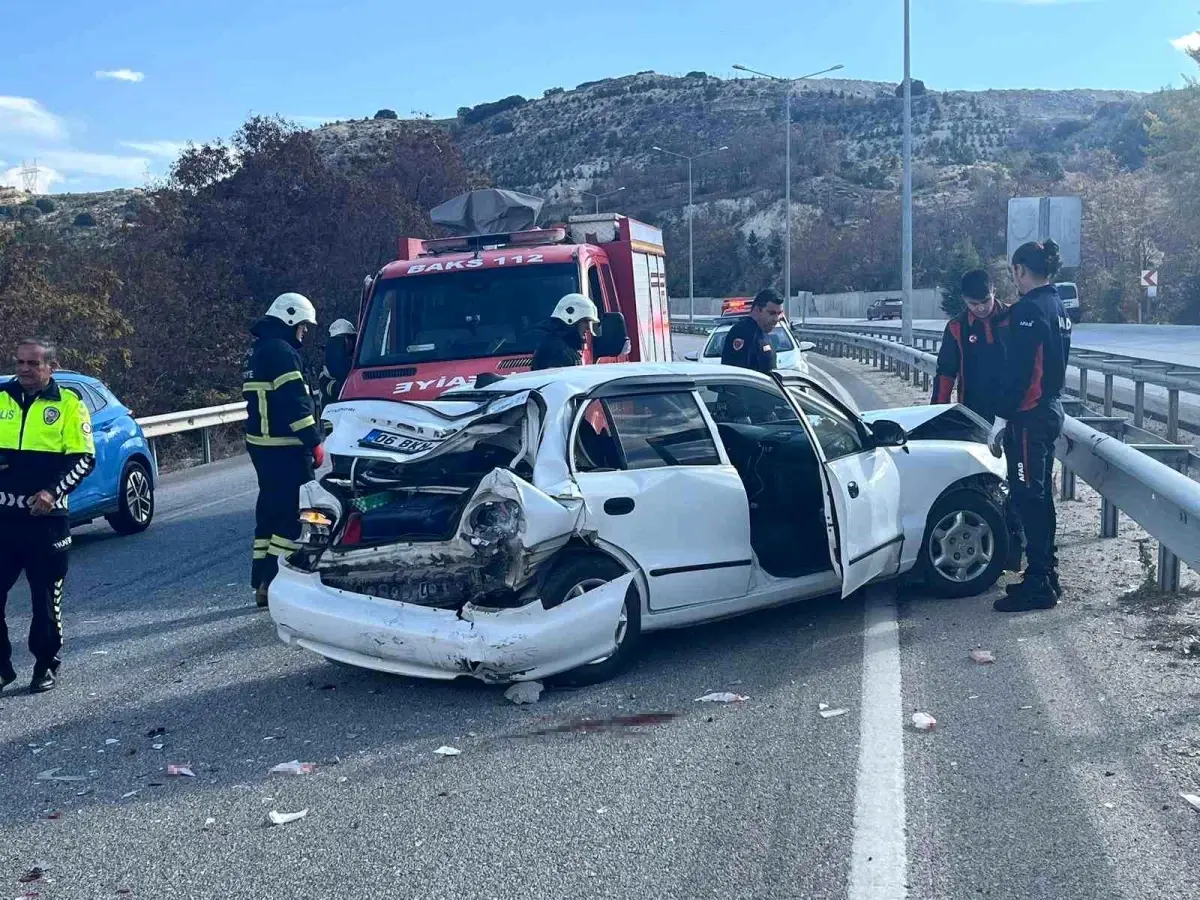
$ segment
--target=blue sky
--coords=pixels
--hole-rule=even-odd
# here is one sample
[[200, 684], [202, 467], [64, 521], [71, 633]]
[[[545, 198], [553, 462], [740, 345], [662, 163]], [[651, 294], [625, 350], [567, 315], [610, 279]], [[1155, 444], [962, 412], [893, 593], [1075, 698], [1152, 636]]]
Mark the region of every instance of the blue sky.
[[[784, 75], [797, 75], [842, 62], [846, 77], [890, 81], [902, 78], [902, 0], [606, 0], [594, 3], [508, 4], [478, 0], [437, 3], [390, 0], [212, 0], [195, 4], [172, 0], [5, 0], [0, 65], [0, 182], [17, 183], [17, 166], [36, 157], [52, 192], [144, 185], [148, 176], [161, 175], [182, 143], [228, 136], [250, 113], [279, 113], [310, 125], [322, 119], [369, 116], [381, 107], [451, 116], [456, 108], [516, 93], [535, 97], [545, 89], [648, 69], [675, 75], [696, 69], [728, 77], [735, 62]], [[935, 89], [1094, 87], [1150, 90], [1182, 83], [1184, 73], [1199, 72], [1174, 43], [1200, 28], [1200, 4], [1177, 0], [913, 0], [913, 74]]]

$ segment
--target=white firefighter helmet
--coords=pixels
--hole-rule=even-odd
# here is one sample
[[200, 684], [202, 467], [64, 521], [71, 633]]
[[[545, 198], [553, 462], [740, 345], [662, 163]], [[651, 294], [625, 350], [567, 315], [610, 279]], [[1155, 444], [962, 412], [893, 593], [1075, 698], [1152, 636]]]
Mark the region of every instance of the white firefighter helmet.
[[356, 335], [356, 328], [351, 322], [343, 318], [339, 318], [330, 324], [329, 333], [330, 337], [336, 337], [346, 335]]
[[283, 321], [286, 325], [293, 326], [301, 323], [316, 324], [316, 317], [315, 308], [311, 302], [301, 294], [293, 292], [289, 292], [280, 295], [274, 300], [268, 309], [266, 315]]
[[573, 325], [582, 320], [589, 321], [591, 333], [595, 334], [596, 325], [600, 323], [597, 308], [594, 302], [583, 294], [575, 293], [569, 293], [562, 297], [552, 313], [552, 317], [558, 319], [568, 325]]

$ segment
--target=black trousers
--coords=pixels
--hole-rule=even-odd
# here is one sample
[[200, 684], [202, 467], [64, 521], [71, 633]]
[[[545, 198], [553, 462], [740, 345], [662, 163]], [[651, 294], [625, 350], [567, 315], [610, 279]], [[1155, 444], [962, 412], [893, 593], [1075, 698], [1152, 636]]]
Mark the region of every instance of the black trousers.
[[28, 582], [32, 601], [32, 616], [28, 644], [37, 668], [57, 671], [63, 642], [61, 611], [63, 584], [68, 568], [68, 556], [71, 540], [68, 519], [62, 516], [25, 516], [0, 519], [3, 536], [0, 540], [0, 672], [10, 672], [12, 668], [12, 648], [4, 615], [9, 594], [23, 571]]
[[257, 501], [251, 582], [255, 589], [268, 585], [277, 573], [279, 557], [298, 549], [297, 539], [300, 533], [299, 512], [299, 488], [314, 477], [312, 453], [304, 447], [263, 447], [248, 445], [247, 449], [256, 472], [259, 490]]
[[1045, 576], [1058, 569], [1055, 542], [1057, 523], [1053, 494], [1054, 445], [1061, 431], [1064, 417], [1061, 405], [1056, 402], [1009, 420], [1004, 438], [1011, 499], [1024, 531], [1028, 575]]

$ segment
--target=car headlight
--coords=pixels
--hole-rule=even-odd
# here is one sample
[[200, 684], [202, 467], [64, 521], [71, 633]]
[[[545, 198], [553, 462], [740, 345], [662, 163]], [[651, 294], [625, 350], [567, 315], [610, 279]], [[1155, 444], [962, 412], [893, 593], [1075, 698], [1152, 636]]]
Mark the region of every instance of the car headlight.
[[517, 535], [521, 527], [523, 515], [520, 505], [511, 500], [495, 500], [480, 503], [471, 510], [467, 520], [467, 530], [469, 534], [486, 542], [492, 543], [509, 539]]

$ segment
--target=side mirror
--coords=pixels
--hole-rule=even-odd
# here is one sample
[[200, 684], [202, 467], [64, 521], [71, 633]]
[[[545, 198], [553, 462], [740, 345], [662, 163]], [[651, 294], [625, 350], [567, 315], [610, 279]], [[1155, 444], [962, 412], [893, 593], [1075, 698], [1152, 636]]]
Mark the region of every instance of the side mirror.
[[881, 420], [873, 421], [869, 426], [877, 447], [904, 447], [907, 443], [907, 435], [905, 430], [900, 424], [890, 420]]
[[801, 341], [798, 345], [798, 350], [803, 353], [817, 349], [817, 345], [813, 342], [809, 341]]
[[626, 345], [628, 336], [624, 316], [618, 312], [610, 312], [602, 314], [599, 331], [592, 339], [592, 348], [594, 357], [613, 357], [621, 355]]
[[685, 355], [684, 360], [694, 362], [698, 361], [699, 357], [699, 351], [695, 351]]

